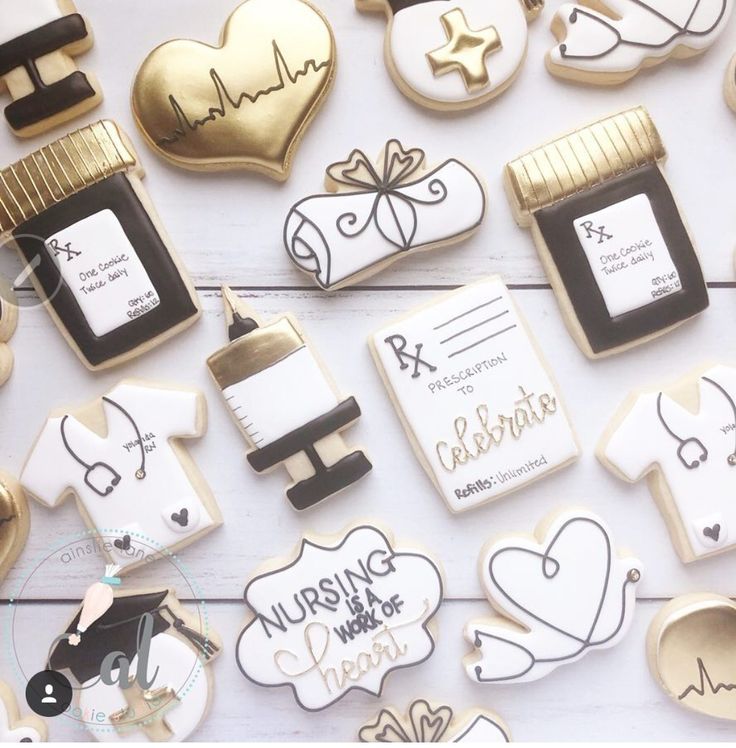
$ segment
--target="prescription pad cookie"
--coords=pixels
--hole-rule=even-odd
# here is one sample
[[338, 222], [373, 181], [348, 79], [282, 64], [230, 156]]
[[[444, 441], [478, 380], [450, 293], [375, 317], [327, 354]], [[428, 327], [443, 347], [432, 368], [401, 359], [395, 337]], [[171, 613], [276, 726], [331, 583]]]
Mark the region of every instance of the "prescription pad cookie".
[[481, 553], [479, 569], [481, 583], [498, 616], [492, 619], [470, 622], [465, 629], [465, 638], [476, 649], [463, 660], [467, 675], [477, 684], [521, 683], [538, 680], [563, 665], [574, 663], [593, 650], [610, 648], [620, 642], [629, 630], [635, 610], [636, 587], [642, 576], [642, 563], [626, 553], [617, 551], [605, 522], [591, 512], [581, 509], [569, 509], [551, 515], [537, 527], [534, 536], [512, 535], [490, 542]]
[[694, 244], [661, 168], [667, 153], [648, 111], [640, 107], [603, 119], [530, 152], [505, 166], [506, 188], [518, 225], [531, 228], [534, 240], [570, 333], [584, 354], [591, 359], [611, 355], [649, 341], [669, 331], [705, 310], [709, 306], [708, 293]]
[[281, 181], [288, 178], [294, 154], [307, 128], [332, 87], [336, 69], [336, 48], [331, 28], [320, 10], [304, 0], [246, 0], [229, 16], [218, 47], [192, 40], [173, 40], [156, 48], [143, 63], [134, 81], [132, 103], [135, 118], [149, 145], [161, 156], [179, 167], [197, 170], [249, 169]]
[[704, 53], [721, 35], [730, 19], [734, 0], [582, 0], [577, 3], [565, 3], [559, 8], [552, 22], [552, 30], [560, 43], [547, 54], [547, 68], [556, 76], [572, 80], [603, 85], [620, 84], [635, 76], [641, 69], [658, 65], [670, 58], [688, 58]]
[[394, 82], [407, 97], [428, 108], [440, 110], [461, 110], [478, 106], [501, 94], [515, 79], [525, 59], [527, 50], [528, 22], [535, 18], [543, 8], [544, 0], [418, 0], [355, 0], [358, 10], [384, 12], [388, 23], [385, 41], [385, 62]]
[[401, 743], [506, 743], [510, 741], [508, 729], [498, 716], [489, 711], [476, 709], [457, 714], [448, 706], [439, 706], [424, 699], [417, 699], [409, 706], [408, 713], [404, 714], [393, 708], [384, 708], [373, 721], [363, 726], [359, 732], [360, 742]]
[[12, 373], [14, 357], [8, 343], [17, 328], [18, 310], [13, 290], [6, 281], [0, 278], [0, 386], [6, 383]]
[[47, 742], [48, 734], [45, 722], [38, 716], [30, 714], [21, 718], [17, 700], [15, 694], [7, 684], [0, 680], [0, 743], [32, 743]]
[[222, 524], [222, 518], [213, 495], [192, 459], [179, 441], [203, 436], [206, 430], [206, 403], [201, 393], [137, 380], [124, 380], [99, 399], [81, 407], [51, 413], [31, 450], [21, 476], [21, 483], [30, 496], [51, 509], [72, 495], [88, 527], [102, 537], [101, 547], [107, 560], [120, 566], [123, 573], [185, 546]]
[[7, 474], [0, 472], [0, 584], [12, 567], [23, 549], [30, 530], [30, 516], [25, 495], [19, 483]]
[[293, 207], [286, 219], [284, 239], [288, 255], [297, 267], [314, 278], [315, 283], [325, 290], [334, 290], [357, 283], [377, 273], [408, 254], [455, 244], [471, 236], [485, 218], [487, 200], [484, 186], [478, 176], [458, 160], [450, 159], [431, 169], [425, 165], [425, 152], [416, 148], [406, 150], [398, 140], [389, 140], [375, 164], [360, 150], [354, 150], [346, 161], [328, 166], [325, 186], [329, 193], [305, 198]]
[[418, 459], [452, 512], [461, 512], [496, 499], [573, 462], [579, 455], [578, 445], [556, 385], [522, 317], [502, 280], [495, 276], [443, 296], [379, 330], [368, 339], [371, 351], [387, 390], [396, 407]]
[[91, 48], [93, 41], [92, 33], [85, 19], [78, 13], [72, 0], [4, 0], [0, 7], [0, 91], [6, 87], [14, 102], [5, 108], [5, 117], [13, 132], [22, 137], [34, 136], [72, 119], [96, 107], [103, 100], [99, 85], [94, 77], [77, 69], [73, 58]]
[[304, 538], [292, 560], [274, 561], [246, 585], [244, 597], [249, 609], [249, 620], [239, 637], [236, 650], [238, 664], [245, 677], [259, 686], [290, 686], [300, 707], [311, 712], [327, 708], [355, 689], [380, 697], [385, 679], [392, 671], [417, 665], [428, 659], [434, 652], [433, 620], [443, 599], [443, 579], [440, 567], [430, 556], [398, 544], [378, 526], [358, 525], [335, 539]]
[[598, 459], [618, 477], [633, 483], [647, 478], [649, 488], [666, 522], [674, 546], [681, 560], [688, 563], [736, 548], [736, 509], [733, 498], [736, 487], [736, 367], [716, 364], [701, 368], [675, 383], [635, 392], [623, 403], [604, 433], [597, 449]]
[[0, 172], [0, 239], [17, 250], [29, 271], [29, 277], [60, 331], [85, 366], [93, 370], [112, 367], [146, 352], [187, 328], [197, 320], [200, 313], [196, 292], [176, 256], [141, 181], [143, 171], [131, 144], [114, 122], [104, 120], [68, 134]]
[[304, 510], [349, 487], [371, 471], [372, 464], [362, 450], [348, 447], [340, 434], [362, 416], [355, 397], [341, 395], [295, 318], [287, 315], [265, 323], [228, 288], [223, 287], [223, 296], [230, 343], [207, 360], [208, 367], [240, 430], [251, 448], [247, 456], [248, 462], [257, 473], [264, 473], [283, 464], [293, 480], [285, 492], [295, 510]]

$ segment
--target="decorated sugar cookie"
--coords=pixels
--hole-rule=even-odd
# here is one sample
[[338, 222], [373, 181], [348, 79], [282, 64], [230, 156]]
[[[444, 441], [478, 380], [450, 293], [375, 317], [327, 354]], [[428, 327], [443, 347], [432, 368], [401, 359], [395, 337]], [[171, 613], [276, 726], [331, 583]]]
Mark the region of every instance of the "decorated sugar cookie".
[[281, 181], [288, 178], [295, 152], [307, 128], [332, 87], [336, 68], [336, 48], [331, 28], [322, 13], [306, 0], [246, 0], [229, 16], [218, 46], [187, 40], [175, 40], [159, 46], [144, 60], [133, 86], [133, 111], [137, 122], [149, 145], [161, 156], [177, 166], [197, 170], [248, 169]]
[[88, 591], [84, 604], [54, 648], [49, 659], [49, 668], [70, 676], [77, 684], [77, 708], [85, 715], [96, 715], [90, 731], [96, 740], [103, 742], [138, 741], [163, 742], [179, 742], [192, 735], [206, 716], [214, 685], [208, 665], [222, 650], [222, 642], [201, 610], [196, 614], [185, 609], [171, 589], [111, 591], [118, 579], [107, 577]]
[[13, 366], [13, 354], [7, 343], [13, 335], [17, 325], [18, 309], [14, 301], [14, 294], [9, 284], [0, 277], [0, 386], [6, 382], [10, 376]]
[[731, 61], [728, 67], [724, 87], [724, 89], [726, 100], [730, 108], [736, 112], [736, 56], [734, 56]]
[[432, 656], [435, 646], [431, 623], [443, 599], [443, 580], [439, 565], [427, 555], [395, 544], [391, 537], [373, 525], [360, 525], [333, 540], [304, 538], [295, 556], [290, 561], [274, 562], [247, 584], [244, 595], [249, 611], [249, 620], [239, 637], [236, 654], [240, 669], [249, 680], [262, 687], [290, 686], [300, 707], [310, 712], [325, 709], [355, 689], [379, 696], [386, 678], [392, 671], [417, 665]]
[[143, 172], [130, 143], [114, 122], [102, 121], [66, 135], [0, 172], [0, 238], [18, 250], [22, 260], [30, 269], [30, 280], [48, 307], [54, 321], [81, 361], [90, 369], [97, 370], [118, 365], [157, 346], [197, 321], [200, 312], [195, 290], [171, 248], [169, 240], [142, 185]]
[[665, 692], [677, 703], [686, 708], [709, 716], [736, 721], [734, 705], [736, 698], [736, 604], [728, 598], [712, 594], [690, 594], [676, 598], [665, 605], [652, 622], [647, 637], [647, 652], [652, 675]]
[[659, 337], [708, 308], [708, 293], [694, 245], [660, 166], [667, 154], [654, 123], [644, 108], [636, 108], [596, 122], [524, 155], [506, 166], [506, 188], [519, 226], [530, 227], [568, 328], [579, 347], [589, 359], [611, 355]]
[[463, 660], [468, 676], [476, 683], [517, 683], [535, 681], [553, 672], [557, 667], [577, 661], [593, 650], [610, 648], [620, 642], [629, 630], [634, 615], [636, 587], [642, 576], [642, 565], [639, 560], [616, 550], [608, 528], [602, 520], [587, 510], [569, 509], [547, 518], [536, 530], [534, 536], [507, 536], [485, 546], [480, 559], [480, 578], [489, 600], [500, 615], [488, 620], [470, 622], [465, 629], [465, 637], [476, 650]]
[[252, 449], [247, 458], [252, 468], [260, 474], [283, 464], [293, 481], [286, 490], [287, 496], [295, 509], [304, 510], [350, 486], [371, 471], [372, 465], [362, 449], [350, 449], [340, 434], [362, 415], [356, 398], [341, 395], [295, 319], [288, 314], [266, 324], [226, 286], [223, 291], [230, 344], [208, 358], [208, 367], [244, 437]]
[[35, 715], [28, 715], [21, 718], [17, 700], [15, 695], [8, 685], [0, 680], [0, 743], [38, 743], [47, 741], [48, 734], [45, 722], [39, 717]]
[[445, 295], [386, 326], [370, 337], [369, 342], [377, 367], [421, 463], [452, 512], [462, 512], [514, 491], [576, 460], [580, 451], [558, 390], [536, 344], [501, 278], [495, 276]]
[[395, 83], [407, 97], [426, 107], [441, 110], [461, 110], [481, 105], [502, 93], [515, 79], [526, 56], [528, 29], [528, 22], [539, 15], [545, 0], [409, 0], [355, 0], [358, 10], [384, 12], [388, 23], [385, 45], [386, 64]]
[[13, 566], [24, 546], [29, 533], [30, 525], [30, 516], [25, 495], [19, 483], [8, 475], [0, 471], [0, 584]]
[[188, 544], [222, 524], [222, 518], [212, 493], [180, 440], [201, 437], [206, 429], [206, 404], [202, 393], [133, 380], [124, 380], [103, 396], [84, 407], [57, 411], [48, 418], [27, 459], [20, 481], [29, 495], [48, 507], [55, 507], [72, 495], [89, 528], [112, 539], [101, 544], [106, 558], [126, 572], [158, 557], [163, 550], [174, 551]]
[[562, 78], [604, 85], [620, 84], [635, 76], [641, 69], [661, 64], [671, 57], [686, 58], [704, 53], [719, 37], [729, 21], [733, 8], [733, 0], [582, 0], [577, 3], [566, 2], [559, 8], [552, 22], [552, 30], [560, 43], [547, 54], [547, 65], [550, 72]]
[[510, 742], [508, 730], [501, 720], [494, 714], [485, 710], [470, 710], [458, 716], [450, 706], [436, 706], [423, 699], [418, 699], [411, 704], [406, 715], [392, 708], [384, 708], [374, 720], [360, 729], [359, 738], [361, 742], [400, 743], [503, 743]]
[[597, 450], [599, 460], [620, 478], [633, 483], [646, 478], [654, 498], [665, 519], [675, 548], [682, 561], [687, 563], [736, 548], [736, 508], [732, 499], [736, 484], [736, 367], [716, 364], [693, 372], [675, 384], [635, 392], [624, 402], [604, 433]]
[[99, 85], [94, 77], [77, 69], [74, 58], [92, 47], [93, 37], [87, 22], [77, 11], [72, 0], [4, 0], [0, 7], [0, 91], [6, 88], [14, 101], [4, 109], [6, 120], [15, 134], [24, 137], [34, 136], [72, 119], [96, 107], [103, 100]]
[[375, 274], [407, 254], [455, 244], [469, 237], [483, 222], [487, 203], [484, 185], [472, 170], [453, 158], [432, 169], [426, 167], [424, 150], [406, 149], [396, 140], [390, 140], [375, 165], [362, 151], [354, 150], [347, 161], [328, 166], [325, 186], [330, 194], [307, 197], [293, 207], [286, 219], [284, 236], [287, 252], [291, 260], [325, 290], [335, 290], [358, 282]]

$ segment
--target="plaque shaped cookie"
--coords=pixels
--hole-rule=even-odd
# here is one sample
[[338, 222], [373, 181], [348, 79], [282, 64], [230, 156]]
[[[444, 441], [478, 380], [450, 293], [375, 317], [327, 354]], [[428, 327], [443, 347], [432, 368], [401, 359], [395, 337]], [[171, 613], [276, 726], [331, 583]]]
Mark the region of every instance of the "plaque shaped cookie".
[[620, 84], [635, 76], [641, 69], [658, 65], [670, 58], [689, 58], [703, 53], [713, 45], [725, 29], [733, 9], [733, 0], [583, 0], [577, 3], [565, 3], [559, 8], [552, 22], [552, 30], [560, 43], [547, 54], [547, 67], [554, 75], [572, 80], [603, 85]]
[[112, 367], [144, 353], [187, 328], [198, 319], [200, 312], [195, 290], [172, 249], [171, 244], [142, 185], [143, 172], [130, 143], [114, 122], [102, 121], [66, 135], [0, 172], [0, 237], [18, 250], [35, 288], [66, 340], [87, 368], [97, 370]]
[[575, 662], [594, 650], [610, 648], [620, 642], [629, 630], [634, 615], [636, 587], [642, 576], [642, 562], [624, 553], [618, 554], [608, 529], [601, 519], [587, 510], [569, 509], [550, 516], [537, 527], [534, 536], [508, 536], [487, 544], [480, 556], [480, 579], [489, 600], [500, 615], [492, 619], [470, 622], [465, 629], [465, 638], [476, 649], [463, 661], [470, 680], [481, 684], [516, 683], [535, 681], [551, 673], [558, 667]]
[[304, 538], [293, 560], [273, 563], [249, 582], [243, 595], [250, 611], [248, 623], [239, 636], [236, 652], [238, 664], [245, 677], [260, 687], [290, 686], [300, 707], [310, 712], [325, 709], [356, 689], [380, 697], [386, 677], [395, 670], [418, 665], [433, 655], [435, 645], [431, 622], [442, 603], [443, 581], [439, 565], [426, 554], [397, 545], [385, 532], [372, 525], [360, 525], [332, 541]]
[[99, 85], [94, 77], [77, 69], [73, 58], [91, 48], [93, 41], [92, 33], [85, 19], [78, 13], [72, 0], [4, 0], [0, 9], [0, 91], [6, 88], [14, 101], [5, 108], [5, 117], [13, 132], [20, 137], [35, 136], [95, 108], [103, 100]]
[[363, 726], [359, 733], [360, 742], [401, 743], [505, 743], [510, 742], [508, 729], [496, 715], [486, 710], [470, 710], [458, 715], [450, 706], [437, 706], [424, 699], [418, 699], [411, 704], [406, 715], [393, 708], [384, 708], [373, 721]]
[[531, 227], [537, 249], [573, 339], [588, 358], [597, 358], [614, 354], [658, 337], [707, 309], [710, 301], [695, 247], [660, 166], [667, 155], [654, 122], [642, 107], [611, 116], [532, 151], [507, 165], [505, 174], [508, 195], [519, 226]]
[[647, 654], [652, 675], [664, 691], [677, 703], [686, 708], [705, 715], [723, 719], [736, 720], [734, 705], [736, 696], [736, 604], [728, 598], [712, 594], [690, 594], [676, 598], [663, 607], [652, 622], [647, 637]]
[[428, 108], [440, 110], [462, 110], [478, 106], [496, 97], [513, 83], [526, 57], [528, 30], [528, 22], [538, 15], [544, 4], [543, 0], [451, 0], [355, 0], [358, 10], [384, 12], [388, 23], [385, 44], [385, 62], [394, 82], [407, 97]]
[[39, 717], [35, 715], [28, 715], [21, 718], [17, 700], [14, 693], [6, 683], [0, 681], [0, 743], [32, 743], [47, 742], [48, 733], [45, 722]]
[[[222, 642], [201, 609], [195, 613], [183, 608], [172, 589], [116, 591], [101, 602], [88, 592], [83, 605], [51, 652], [49, 668], [68, 675], [76, 682], [77, 707], [83, 715], [95, 715], [94, 720], [89, 719], [84, 723], [97, 741], [104, 742], [136, 741], [141, 742], [180, 742], [192, 735], [205, 718], [213, 694], [214, 682], [208, 666], [221, 652]], [[116, 665], [127, 664], [128, 668], [114, 669], [110, 678], [110, 660], [114, 656]], [[121, 679], [124, 673], [129, 682]]]
[[429, 170], [425, 164], [425, 152], [419, 149], [405, 149], [398, 140], [390, 140], [375, 165], [362, 151], [354, 150], [347, 161], [328, 166], [325, 186], [329, 193], [305, 198], [293, 207], [286, 219], [284, 237], [287, 253], [297, 267], [314, 278], [315, 283], [325, 290], [334, 290], [357, 283], [377, 273], [408, 254], [459, 243], [474, 233], [485, 218], [487, 200], [483, 184], [473, 171], [456, 159], [450, 159]]
[[635, 392], [623, 403], [605, 431], [597, 450], [598, 459], [617, 476], [631, 483], [647, 478], [649, 488], [667, 524], [673, 544], [681, 560], [688, 563], [734, 549], [736, 545], [736, 508], [732, 499], [736, 484], [736, 368], [717, 364], [699, 369], [672, 385]]
[[0, 471], [0, 584], [14, 564], [23, 549], [30, 530], [30, 516], [25, 495], [19, 483], [8, 475]]
[[222, 518], [213, 494], [180, 440], [202, 437], [206, 429], [206, 404], [202, 393], [134, 380], [124, 380], [103, 396], [83, 407], [58, 411], [50, 415], [30, 452], [21, 476], [21, 483], [30, 496], [52, 509], [72, 495], [88, 527], [103, 536], [101, 548], [108, 562], [120, 565], [123, 574], [158, 557], [164, 551], [176, 551], [221, 525]]
[[332, 87], [336, 68], [336, 48], [331, 28], [321, 12], [305, 0], [245, 0], [228, 19], [217, 47], [191, 40], [174, 40], [157, 47], [143, 62], [134, 82], [132, 104], [135, 118], [149, 145], [161, 156], [177, 166], [197, 170], [249, 169], [281, 181], [288, 178], [294, 154], [307, 128]]
[[452, 512], [461, 512], [496, 499], [575, 461], [580, 451], [557, 388], [537, 346], [502, 280], [496, 276], [444, 295], [376, 332], [368, 342], [387, 390], [398, 411], [418, 459]]
[[6, 383], [11, 374], [13, 367], [13, 354], [7, 343], [13, 335], [17, 326], [18, 310], [12, 288], [0, 277], [0, 386]]

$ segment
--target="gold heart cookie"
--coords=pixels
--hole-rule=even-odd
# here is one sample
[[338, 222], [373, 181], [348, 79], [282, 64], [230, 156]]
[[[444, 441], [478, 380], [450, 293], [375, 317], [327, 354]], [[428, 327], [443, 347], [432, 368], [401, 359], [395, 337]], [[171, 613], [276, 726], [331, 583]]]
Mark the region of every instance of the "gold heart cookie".
[[175, 165], [194, 170], [250, 169], [282, 181], [288, 177], [294, 153], [307, 127], [332, 87], [336, 66], [336, 51], [333, 33], [325, 17], [305, 0], [246, 0], [229, 18], [222, 33], [219, 48], [191, 40], [176, 40], [161, 45], [150, 54], [139, 70], [133, 86], [132, 105], [136, 121], [152, 148]]
[[3, 473], [0, 473], [0, 583], [3, 580], [19, 556], [27, 539], [30, 527], [30, 518], [26, 498], [18, 482]]
[[664, 607], [652, 622], [648, 635], [647, 645], [650, 667], [653, 675], [663, 689], [680, 705], [708, 716], [736, 720], [736, 603], [725, 597], [709, 594], [692, 594], [676, 598]]

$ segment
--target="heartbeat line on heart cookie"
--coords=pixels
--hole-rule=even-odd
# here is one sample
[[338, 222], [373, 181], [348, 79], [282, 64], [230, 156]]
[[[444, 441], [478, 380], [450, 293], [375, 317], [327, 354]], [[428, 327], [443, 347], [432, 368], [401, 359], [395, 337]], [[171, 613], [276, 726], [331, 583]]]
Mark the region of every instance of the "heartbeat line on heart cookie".
[[690, 684], [677, 699], [682, 700], [692, 694], [696, 694], [702, 697], [709, 695], [715, 695], [722, 691], [736, 691], [736, 683], [726, 683], [722, 682], [714, 684], [712, 679], [702, 659], [697, 657], [698, 670], [699, 672], [699, 684]]
[[329, 67], [331, 63], [329, 59], [319, 63], [314, 59], [307, 60], [300, 69], [295, 72], [291, 71], [275, 39], [273, 45], [275, 70], [278, 82], [271, 86], [253, 93], [244, 91], [235, 96], [231, 94], [216, 69], [212, 68], [209, 74], [212, 80], [218, 101], [217, 105], [209, 108], [207, 115], [198, 119], [191, 119], [177, 99], [173, 94], [168, 97], [178, 125], [170, 135], [162, 138], [157, 142], [159, 146], [173, 145], [187, 135], [210, 123], [226, 117], [229, 111], [237, 111], [247, 102], [254, 104], [263, 97], [285, 90], [290, 86], [297, 85], [300, 79]]

